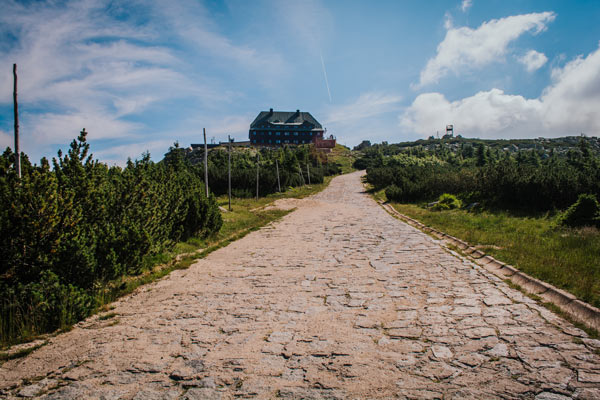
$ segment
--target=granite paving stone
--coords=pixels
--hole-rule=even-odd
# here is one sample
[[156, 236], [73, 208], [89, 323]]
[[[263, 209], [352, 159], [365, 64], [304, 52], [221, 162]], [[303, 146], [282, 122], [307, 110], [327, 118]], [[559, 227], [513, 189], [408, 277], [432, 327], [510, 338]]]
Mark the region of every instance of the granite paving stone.
[[364, 190], [359, 172], [336, 177], [325, 191], [294, 203], [298, 208], [280, 220], [250, 234], [194, 263], [189, 269], [177, 271], [115, 302], [113, 323], [92, 316], [25, 357], [0, 364], [0, 398], [89, 399], [221, 399], [246, 398], [337, 399], [356, 398], [525, 398], [534, 399], [600, 398], [600, 342], [585, 333], [430, 236], [390, 216]]

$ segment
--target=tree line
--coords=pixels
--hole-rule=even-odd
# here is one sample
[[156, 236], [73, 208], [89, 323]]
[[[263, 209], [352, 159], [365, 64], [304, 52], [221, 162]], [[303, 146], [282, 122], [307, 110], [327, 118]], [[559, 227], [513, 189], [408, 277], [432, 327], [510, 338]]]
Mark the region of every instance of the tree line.
[[177, 242], [195, 236], [205, 237], [218, 231], [223, 222], [214, 196], [205, 197], [203, 182], [182, 160], [154, 163], [147, 154], [137, 161], [129, 160], [124, 168], [111, 166], [92, 159], [84, 130], [71, 144], [67, 154], [58, 153], [51, 166], [47, 159], [42, 159], [39, 166], [31, 164], [26, 156], [22, 155], [22, 178], [18, 179], [13, 167], [16, 156], [8, 148], [0, 158], [0, 200], [3, 205], [0, 214], [0, 303], [0, 341], [7, 342], [14, 338], [50, 331], [73, 323], [87, 316], [97, 305], [95, 300], [98, 290], [109, 281], [125, 276], [138, 274], [148, 267], [152, 257], [170, 248]]
[[588, 141], [581, 140], [578, 146], [563, 154], [552, 151], [548, 153], [542, 151], [528, 150], [511, 153], [489, 148], [480, 142], [476, 147], [464, 142], [456, 151], [440, 143], [433, 149], [421, 147], [402, 149], [393, 146], [377, 145], [365, 148], [362, 157], [356, 161], [355, 167], [367, 170], [367, 180], [376, 190], [385, 189], [388, 199], [400, 202], [426, 202], [435, 200], [444, 193], [456, 195], [468, 203], [478, 202], [487, 207], [523, 212], [552, 212], [565, 209], [577, 201], [580, 195], [585, 194], [598, 198], [600, 194], [600, 157], [591, 150]]
[[[301, 186], [310, 183], [314, 184], [323, 183], [324, 177], [341, 173], [341, 168], [339, 164], [328, 161], [327, 157], [324, 153], [316, 151], [313, 146], [303, 145], [294, 147], [266, 148], [254, 149], [240, 148], [233, 148], [231, 154], [231, 179], [232, 193], [234, 197], [251, 197], [256, 195], [257, 166], [259, 171], [259, 196], [265, 196], [279, 191], [279, 186], [283, 192], [286, 188]], [[208, 150], [208, 179], [210, 190], [217, 195], [223, 195], [228, 193], [228, 169], [229, 157], [228, 150], [221, 148]], [[203, 150], [190, 151], [177, 146], [172, 148], [165, 156], [165, 161], [177, 156], [188, 161], [200, 176], [204, 176], [203, 155]], [[277, 176], [279, 173], [279, 183]]]
[[[0, 257], [0, 343], [6, 343], [69, 326], [94, 312], [100, 304], [103, 291], [111, 283], [128, 276], [137, 275], [153, 267], [157, 256], [171, 249], [176, 243], [194, 237], [207, 237], [218, 232], [223, 223], [215, 196], [226, 194], [228, 189], [228, 153], [217, 148], [208, 153], [209, 198], [205, 196], [203, 164], [194, 163], [190, 153], [174, 144], [160, 162], [153, 162], [147, 152], [138, 160], [129, 160], [124, 167], [108, 166], [92, 157], [85, 130], [71, 143], [66, 155], [61, 152], [50, 162], [43, 157], [39, 165], [32, 164], [25, 154], [21, 155], [22, 178], [18, 178], [14, 170], [15, 154], [8, 148], [0, 157]], [[257, 151], [259, 154], [259, 188], [261, 196], [308, 183], [321, 183], [325, 176], [340, 173], [340, 165], [327, 162], [327, 158], [307, 145], [293, 148], [237, 150], [232, 155], [232, 180], [233, 196], [250, 198], [256, 194]], [[279, 171], [279, 185], [277, 181], [277, 167]]]

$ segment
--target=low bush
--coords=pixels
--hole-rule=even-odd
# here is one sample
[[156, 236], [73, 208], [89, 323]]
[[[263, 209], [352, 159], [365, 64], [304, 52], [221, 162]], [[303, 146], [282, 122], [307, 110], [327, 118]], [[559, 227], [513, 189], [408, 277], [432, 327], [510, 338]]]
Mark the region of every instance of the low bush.
[[447, 210], [461, 208], [463, 203], [452, 194], [445, 193], [440, 196], [438, 200], [431, 208], [432, 210], [437, 211]]
[[600, 205], [595, 195], [589, 194], [581, 194], [575, 203], [569, 207], [566, 211], [559, 216], [559, 224], [571, 227], [594, 226], [600, 227]]
[[402, 197], [402, 193], [403, 193], [401, 188], [393, 184], [393, 185], [389, 186], [385, 189], [385, 193], [388, 200], [391, 201], [401, 201]]
[[173, 247], [175, 243], [194, 237], [207, 237], [219, 231], [223, 221], [214, 196], [206, 197], [201, 176], [176, 152], [164, 162], [154, 163], [146, 153], [141, 160], [129, 161], [125, 168], [109, 166], [91, 158], [85, 130], [71, 145], [69, 151], [52, 160], [53, 167], [43, 158], [39, 166], [33, 165], [22, 155], [22, 178], [17, 178], [13, 166], [15, 156], [8, 148], [0, 157], [0, 203], [7, 206], [0, 208], [0, 307], [0, 342], [7, 343], [24, 336], [48, 332], [68, 325], [88, 315], [96, 306], [94, 299], [101, 287], [122, 277], [139, 274], [149, 267], [147, 260]]

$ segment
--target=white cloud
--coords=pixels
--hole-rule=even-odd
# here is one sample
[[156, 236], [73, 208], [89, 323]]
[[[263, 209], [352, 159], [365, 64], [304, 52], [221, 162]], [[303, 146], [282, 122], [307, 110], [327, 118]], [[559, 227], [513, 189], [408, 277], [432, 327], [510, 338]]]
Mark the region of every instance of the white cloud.
[[[220, 33], [211, 16], [202, 5], [194, 1], [181, 0], [170, 2], [168, 7], [161, 2], [125, 2], [101, 0], [31, 3], [8, 0], [3, 3], [0, 15], [0, 36], [5, 37], [0, 48], [0, 103], [12, 104], [12, 63], [18, 63], [20, 104], [23, 148], [34, 159], [52, 154], [57, 146], [65, 146], [84, 126], [89, 132], [89, 140], [133, 138], [153, 134], [159, 129], [142, 122], [151, 110], [177, 110], [179, 103], [191, 109], [198, 106], [213, 109], [240, 96], [239, 92], [224, 89], [218, 73], [216, 78], [210, 76], [210, 68], [200, 68], [195, 64], [199, 58], [211, 57], [210, 66], [221, 69], [231, 66], [251, 80], [276, 76], [283, 67], [283, 59], [276, 54], [259, 54], [253, 47], [236, 43]], [[187, 120], [168, 112], [174, 127], [189, 127]], [[180, 132], [173, 127], [172, 138], [180, 137]], [[159, 119], [157, 114], [147, 119]], [[4, 135], [0, 135], [0, 145], [4, 140]]]
[[219, 32], [219, 27], [202, 4], [194, 1], [184, 1], [170, 2], [167, 8], [163, 1], [155, 0], [153, 9], [157, 17], [167, 21], [169, 26], [182, 42], [189, 43], [200, 51], [221, 61], [223, 68], [234, 66], [242, 70], [251, 71], [254, 76], [267, 84], [273, 81], [273, 78], [283, 74], [288, 70], [284, 58], [279, 54], [269, 51], [265, 48], [258, 50], [247, 44], [235, 42]]
[[248, 140], [249, 128], [251, 123], [256, 116], [240, 115], [235, 115], [231, 116], [226, 116], [222, 118], [210, 120], [207, 126], [207, 137], [215, 137], [217, 141], [226, 141], [227, 135], [231, 135], [237, 141], [241, 141]]
[[368, 92], [360, 95], [354, 102], [343, 105], [331, 107], [329, 110], [325, 119], [325, 123], [329, 124], [342, 122], [349, 123], [369, 118], [398, 109], [398, 104], [402, 98], [397, 95], [378, 92]]
[[25, 151], [29, 151], [34, 146], [42, 144], [68, 143], [77, 136], [80, 130], [84, 128], [89, 132], [88, 140], [109, 139], [117, 139], [130, 137], [134, 137], [143, 125], [117, 119], [110, 115], [106, 115], [102, 110], [91, 110], [89, 111], [80, 111], [71, 114], [63, 113], [59, 114], [55, 113], [36, 114], [28, 115], [26, 124], [23, 124], [23, 131], [28, 133], [21, 135], [22, 146]]
[[526, 68], [528, 72], [532, 72], [537, 70], [543, 66], [548, 60], [545, 54], [538, 52], [534, 50], [530, 50], [523, 56], [518, 58], [518, 61], [522, 63]]
[[384, 140], [397, 135], [398, 129], [393, 120], [400, 107], [401, 96], [391, 93], [374, 91], [362, 94], [353, 101], [342, 105], [326, 107], [323, 113], [325, 117], [321, 121], [330, 134], [336, 135], [342, 144], [355, 145], [366, 139], [374, 142]]
[[472, 0], [463, 0], [461, 5], [461, 9], [464, 13], [465, 12], [472, 6]]
[[592, 136], [600, 136], [600, 115], [597, 111], [600, 107], [600, 48], [585, 57], [578, 57], [563, 67], [554, 70], [552, 76], [552, 84], [547, 87], [539, 98], [527, 99], [522, 96], [506, 94], [498, 89], [478, 93], [470, 97], [451, 102], [439, 93], [427, 93], [419, 95], [400, 117], [400, 124], [404, 129], [428, 136], [443, 128], [447, 124], [454, 123], [457, 132], [465, 136], [494, 138], [499, 137], [523, 138], [540, 136], [553, 137], [578, 134], [582, 132]]
[[453, 20], [452, 15], [448, 12], [446, 12], [444, 18], [444, 28], [447, 30], [449, 30], [453, 28]]
[[539, 123], [539, 112], [541, 104], [538, 100], [528, 100], [520, 96], [507, 95], [502, 90], [494, 89], [486, 92], [480, 92], [470, 97], [450, 103], [441, 93], [427, 93], [418, 96], [401, 118], [401, 125], [424, 136], [433, 135], [447, 124], [454, 124], [456, 132], [466, 136], [487, 137], [492, 137], [513, 132], [518, 129], [523, 129], [524, 124], [530, 129], [534, 129]]
[[137, 142], [133, 142], [122, 145], [113, 146], [94, 153], [94, 157], [100, 159], [109, 165], [114, 165], [125, 166], [127, 158], [136, 159], [140, 159], [142, 154], [146, 152], [149, 152], [154, 160], [160, 160], [167, 151], [169, 147], [173, 145], [175, 141], [167, 140], [157, 140], [151, 141], [144, 140]]
[[450, 72], [459, 73], [464, 69], [479, 68], [502, 59], [506, 53], [508, 45], [526, 32], [538, 33], [544, 30], [547, 24], [555, 19], [555, 15], [552, 11], [505, 17], [501, 19], [496, 19], [485, 22], [476, 29], [465, 27], [455, 28], [449, 27], [444, 39], [438, 46], [436, 56], [428, 61], [425, 68], [421, 72], [418, 87], [437, 82]]
[[292, 33], [292, 38], [296, 40], [299, 45], [306, 47], [309, 52], [315, 57], [319, 55], [323, 49], [322, 44], [334, 24], [334, 20], [329, 10], [318, 0], [304, 0], [302, 1], [277, 1], [272, 3], [278, 18], [290, 33]]

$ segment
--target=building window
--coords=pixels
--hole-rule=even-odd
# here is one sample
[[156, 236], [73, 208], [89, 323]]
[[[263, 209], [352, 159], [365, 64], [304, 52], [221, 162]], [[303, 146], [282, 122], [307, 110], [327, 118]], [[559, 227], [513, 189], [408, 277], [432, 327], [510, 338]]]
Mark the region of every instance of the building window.
[[293, 143], [298, 144], [298, 140], [297, 139], [293, 141], [295, 142]]
[[281, 142], [278, 138], [276, 141], [277, 145], [278, 144]]
[[272, 134], [271, 130], [270, 132], [269, 130], [268, 135], [271, 136]]
[[285, 136], [288, 136], [289, 134], [289, 132], [285, 132]]
[[276, 132], [276, 135], [279, 136], [280, 136], [280, 132]]
[[253, 143], [256, 143], [258, 141], [255, 139], [253, 139]]
[[298, 132], [294, 132], [294, 136], [298, 136]]
[[271, 139], [269, 139], [268, 142], [269, 144], [272, 143]]

